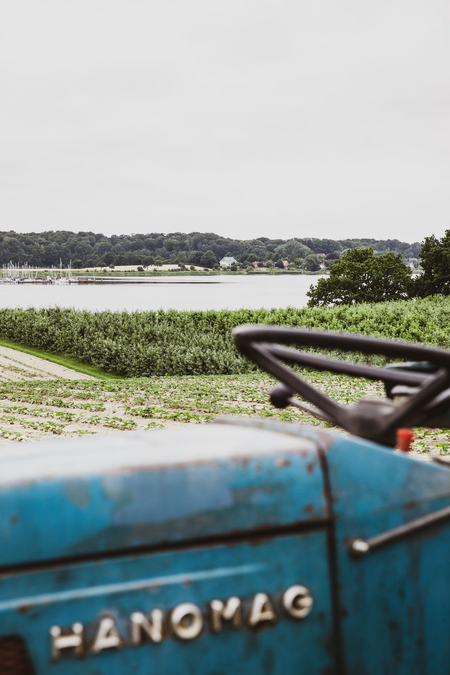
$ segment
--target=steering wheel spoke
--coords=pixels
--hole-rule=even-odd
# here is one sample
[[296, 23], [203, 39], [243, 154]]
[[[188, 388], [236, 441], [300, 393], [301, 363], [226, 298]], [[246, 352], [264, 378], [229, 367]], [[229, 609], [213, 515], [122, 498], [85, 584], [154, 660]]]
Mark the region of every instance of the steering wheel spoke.
[[278, 383], [270, 392], [269, 397], [272, 404], [278, 408], [283, 409], [291, 405], [301, 410], [326, 421], [334, 422], [334, 420], [323, 411], [321, 409], [317, 408], [295, 398], [292, 393], [283, 383]]
[[[293, 405], [309, 413], [338, 425], [350, 432], [374, 441], [394, 446], [397, 428], [417, 422], [423, 423], [431, 413], [441, 409], [450, 399], [450, 354], [442, 350], [410, 344], [376, 339], [357, 335], [268, 326], [241, 326], [233, 330], [234, 343], [240, 352], [282, 383], [271, 391], [271, 403], [281, 408]], [[404, 385], [409, 389], [404, 404], [396, 405], [391, 399], [379, 400], [362, 399], [352, 406], [343, 406], [337, 403], [308, 383], [289, 367], [294, 365], [383, 382], [387, 385]], [[435, 371], [422, 372], [377, 367], [325, 358], [299, 350], [299, 347], [327, 349], [380, 355], [403, 360], [425, 361], [436, 367]], [[295, 398], [294, 393], [310, 402], [312, 406]]]

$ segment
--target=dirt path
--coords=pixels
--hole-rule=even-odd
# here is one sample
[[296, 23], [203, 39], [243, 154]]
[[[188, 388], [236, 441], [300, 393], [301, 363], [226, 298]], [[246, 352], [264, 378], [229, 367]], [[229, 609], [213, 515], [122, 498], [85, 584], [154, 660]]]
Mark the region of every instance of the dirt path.
[[52, 362], [6, 347], [0, 346], [0, 380], [14, 381], [39, 380], [67, 379], [76, 380], [95, 380], [96, 378], [73, 370]]

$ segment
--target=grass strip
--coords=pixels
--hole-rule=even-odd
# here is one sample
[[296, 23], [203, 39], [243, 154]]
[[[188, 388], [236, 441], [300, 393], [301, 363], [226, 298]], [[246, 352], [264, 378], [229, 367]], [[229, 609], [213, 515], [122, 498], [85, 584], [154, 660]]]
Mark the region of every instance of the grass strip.
[[22, 344], [14, 342], [10, 340], [0, 339], [0, 345], [9, 348], [49, 361], [83, 374], [89, 375], [98, 379], [105, 380], [118, 380], [123, 378], [119, 376], [107, 373], [96, 367], [81, 363], [72, 358], [56, 354], [50, 354], [42, 350], [26, 346]]

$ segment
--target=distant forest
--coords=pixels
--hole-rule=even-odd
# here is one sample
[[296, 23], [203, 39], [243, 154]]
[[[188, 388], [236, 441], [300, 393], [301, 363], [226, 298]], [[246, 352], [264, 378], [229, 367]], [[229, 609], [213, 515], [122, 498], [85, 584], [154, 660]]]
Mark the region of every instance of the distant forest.
[[411, 244], [395, 240], [355, 239], [336, 240], [311, 238], [271, 239], [264, 237], [248, 240], [238, 240], [222, 237], [216, 234], [195, 232], [187, 234], [177, 232], [164, 235], [159, 233], [122, 235], [109, 237], [91, 232], [50, 231], [41, 233], [20, 234], [10, 231], [0, 233], [0, 266], [10, 262], [39, 267], [59, 266], [60, 262], [66, 267], [71, 260], [73, 268], [101, 266], [171, 264], [180, 263], [212, 267], [224, 256], [232, 256], [241, 264], [274, 262], [281, 259], [293, 262], [314, 254], [324, 254], [330, 258], [339, 258], [346, 249], [372, 247], [376, 255], [389, 252], [400, 253], [405, 259], [418, 257], [421, 247], [419, 242]]

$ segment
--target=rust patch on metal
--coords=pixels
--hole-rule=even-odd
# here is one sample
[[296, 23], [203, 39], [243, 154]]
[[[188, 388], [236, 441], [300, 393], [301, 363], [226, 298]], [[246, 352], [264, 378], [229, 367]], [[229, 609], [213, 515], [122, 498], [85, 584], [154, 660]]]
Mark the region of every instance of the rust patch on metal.
[[311, 504], [307, 504], [303, 509], [304, 512], [307, 513], [311, 513], [314, 509], [314, 505], [310, 503]]
[[275, 465], [278, 467], [285, 467], [290, 465], [290, 461], [286, 459], [280, 458], [279, 458], [275, 460]]
[[17, 607], [16, 611], [19, 613], [25, 613], [32, 609], [32, 605], [21, 605]]

